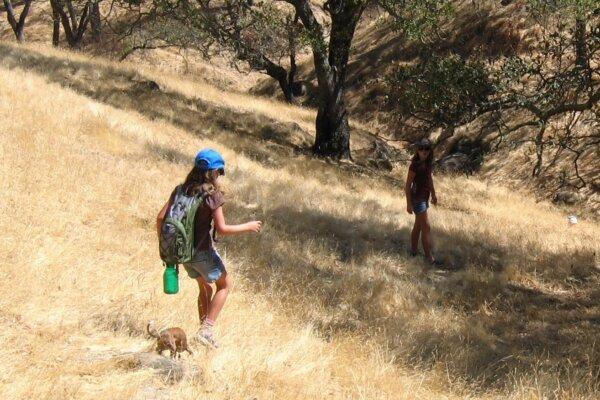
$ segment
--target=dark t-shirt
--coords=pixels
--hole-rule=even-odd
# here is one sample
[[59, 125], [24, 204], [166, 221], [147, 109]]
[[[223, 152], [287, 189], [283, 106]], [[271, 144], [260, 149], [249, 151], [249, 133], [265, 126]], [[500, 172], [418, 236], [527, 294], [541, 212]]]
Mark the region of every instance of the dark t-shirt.
[[422, 162], [418, 160], [413, 160], [410, 165], [409, 170], [415, 173], [415, 177], [412, 183], [411, 192], [413, 199], [421, 201], [429, 201], [432, 167], [426, 162]]
[[213, 222], [212, 212], [224, 204], [224, 196], [222, 192], [217, 190], [211, 194], [206, 196], [204, 200], [204, 204], [198, 208], [195, 218], [194, 242], [195, 250], [198, 251], [205, 251], [213, 248], [213, 241], [211, 235], [212, 222]]

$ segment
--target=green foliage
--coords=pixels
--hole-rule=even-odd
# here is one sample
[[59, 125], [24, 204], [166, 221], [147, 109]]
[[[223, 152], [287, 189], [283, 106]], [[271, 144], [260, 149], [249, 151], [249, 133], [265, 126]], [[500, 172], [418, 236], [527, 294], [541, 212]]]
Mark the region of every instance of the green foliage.
[[[293, 7], [287, 4], [267, 1], [255, 3], [251, 0], [199, 0], [195, 2], [183, 2], [176, 0], [151, 0], [147, 3], [146, 18], [138, 20], [136, 35], [140, 37], [137, 41], [153, 42], [155, 46], [166, 44], [183, 48], [191, 48], [200, 50], [209, 57], [215, 54], [227, 56], [234, 66], [247, 64], [252, 69], [263, 71], [275, 64], [281, 64], [281, 60], [306, 45], [306, 40], [302, 36], [293, 18]], [[120, 0], [128, 2], [136, 0]], [[293, 44], [290, 38], [294, 36]]]
[[[555, 165], [556, 161], [563, 152], [571, 155], [573, 169], [564, 174], [561, 185], [571, 185], [577, 188], [586, 187], [589, 178], [580, 174], [578, 162], [583, 155], [598, 149], [600, 138], [600, 110], [597, 106], [600, 99], [600, 29], [597, 25], [589, 29], [584, 21], [577, 17], [570, 20], [571, 28], [551, 31], [540, 44], [540, 51], [533, 54], [515, 56], [506, 60], [502, 68], [497, 71], [494, 78], [500, 95], [495, 101], [502, 113], [517, 112], [527, 118], [519, 124], [499, 126], [501, 137], [510, 139], [510, 134], [526, 127], [537, 132], [529, 140], [534, 143], [537, 160], [533, 172], [533, 176], [538, 176]], [[545, 159], [550, 151], [555, 153], [550, 159]], [[589, 129], [581, 129], [577, 126], [587, 126]]]
[[433, 128], [439, 126], [451, 126], [464, 121], [475, 115], [481, 105], [485, 103], [494, 90], [492, 83], [488, 78], [488, 73], [486, 67], [482, 62], [465, 60], [458, 56], [441, 57], [432, 55], [416, 65], [395, 68], [386, 81], [388, 88], [388, 104], [398, 113], [398, 117], [414, 116], [426, 123], [428, 128]]
[[379, 4], [392, 16], [392, 20], [393, 28], [402, 33], [411, 39], [425, 40], [427, 36], [437, 29], [440, 23], [453, 15], [453, 8], [452, 3], [448, 0], [379, 0]]
[[[594, 90], [598, 90], [598, 82], [593, 79], [600, 71], [598, 64], [600, 57], [600, 28], [583, 31], [581, 41], [577, 40], [576, 28], [553, 32], [547, 35], [541, 44], [540, 51], [531, 55], [519, 55], [506, 59], [502, 67], [494, 75], [494, 81], [498, 91], [502, 96], [502, 103], [506, 106], [512, 104], [532, 110], [548, 111], [565, 105], [584, 101]], [[582, 53], [583, 61], [577, 58], [578, 51]]]
[[600, 2], [597, 0], [527, 0], [527, 5], [534, 16], [539, 16], [558, 15], [563, 18], [585, 18], [594, 12], [600, 10]]
[[240, 15], [240, 19], [237, 23], [241, 30], [241, 37], [246, 40], [247, 46], [257, 52], [259, 52], [275, 59], [289, 55], [289, 37], [292, 24], [292, 13], [291, 8], [287, 7], [285, 9], [273, 3], [265, 2], [259, 7], [255, 7], [243, 8], [243, 14]]

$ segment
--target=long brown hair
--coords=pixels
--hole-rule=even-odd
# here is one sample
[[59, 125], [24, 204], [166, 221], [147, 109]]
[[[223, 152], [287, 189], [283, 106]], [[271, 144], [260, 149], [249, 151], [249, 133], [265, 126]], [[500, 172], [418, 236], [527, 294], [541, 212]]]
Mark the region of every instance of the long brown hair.
[[431, 167], [433, 163], [434, 158], [433, 149], [430, 145], [429, 150], [429, 152], [427, 158], [423, 161], [419, 158], [418, 151], [418, 147], [419, 146], [415, 147], [415, 153], [412, 158], [412, 162], [421, 163], [421, 162], [426, 164], [427, 166]]
[[216, 170], [205, 170], [194, 166], [187, 176], [183, 184], [183, 189], [189, 194], [197, 195], [200, 192], [211, 194], [215, 191], [220, 190], [220, 189], [217, 183], [218, 173], [215, 174]]

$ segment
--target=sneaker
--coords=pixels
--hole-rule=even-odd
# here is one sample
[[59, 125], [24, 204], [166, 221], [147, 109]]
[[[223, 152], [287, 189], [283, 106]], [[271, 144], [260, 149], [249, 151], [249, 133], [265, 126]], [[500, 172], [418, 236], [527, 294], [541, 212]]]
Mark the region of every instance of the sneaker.
[[215, 340], [213, 331], [210, 329], [205, 329], [205, 328], [199, 330], [196, 336], [197, 340], [204, 345], [208, 347], [213, 348], [215, 349], [219, 347], [219, 343]]

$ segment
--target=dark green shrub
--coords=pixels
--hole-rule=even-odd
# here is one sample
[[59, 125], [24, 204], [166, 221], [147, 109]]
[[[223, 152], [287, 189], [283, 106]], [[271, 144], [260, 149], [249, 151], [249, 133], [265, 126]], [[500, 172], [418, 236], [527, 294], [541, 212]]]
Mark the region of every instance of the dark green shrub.
[[402, 66], [395, 68], [386, 80], [388, 90], [387, 99], [388, 104], [399, 119], [415, 117], [429, 128], [453, 126], [465, 122], [477, 114], [478, 110], [494, 92], [494, 87], [488, 76], [488, 72], [484, 62], [465, 60], [458, 56], [454, 55], [443, 57], [432, 55], [415, 65], [409, 66]]

